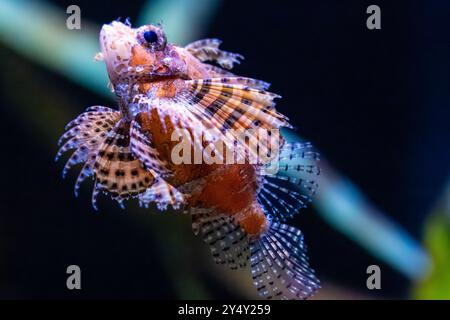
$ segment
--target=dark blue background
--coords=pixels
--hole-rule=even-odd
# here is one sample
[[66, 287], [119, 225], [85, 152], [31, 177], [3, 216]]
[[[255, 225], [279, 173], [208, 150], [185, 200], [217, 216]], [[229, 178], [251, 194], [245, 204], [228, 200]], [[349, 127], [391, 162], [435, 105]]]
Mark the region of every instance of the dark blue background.
[[[242, 53], [247, 58], [235, 72], [271, 82], [273, 91], [283, 95], [278, 109], [288, 115], [300, 134], [314, 143], [333, 166], [353, 180], [376, 205], [391, 216], [417, 238], [421, 238], [424, 219], [440, 195], [450, 172], [450, 89], [450, 40], [449, 33], [450, 3], [443, 1], [265, 1], [224, 1], [205, 37], [220, 37], [226, 50]], [[6, 82], [17, 81], [17, 93], [0, 95], [1, 136], [2, 140], [0, 206], [1, 257], [0, 280], [0, 298], [171, 298], [176, 296], [170, 280], [174, 277], [160, 261], [161, 251], [184, 250], [165, 244], [154, 247], [151, 233], [141, 219], [126, 219], [125, 213], [103, 200], [104, 210], [97, 216], [90, 207], [89, 195], [84, 192], [80, 199], [74, 199], [72, 191], [73, 175], [67, 182], [60, 179], [61, 165], [52, 163], [56, 145], [51, 151], [12, 109], [21, 107], [16, 95], [33, 94], [35, 99], [44, 99], [45, 92], [33, 92], [21, 81], [21, 69], [31, 70], [32, 82], [45, 83], [54, 92], [69, 92], [77, 101], [80, 112], [90, 105], [111, 103], [75, 85], [68, 80], [31, 63], [4, 46], [0, 46], [3, 88]], [[321, 278], [376, 297], [407, 297], [409, 281], [383, 263], [383, 292], [377, 293], [364, 291], [366, 265], [380, 262], [324, 222], [310, 209], [296, 222], [306, 234], [312, 260]], [[93, 4], [89, 1], [78, 1], [84, 18], [100, 25], [122, 16], [136, 20], [141, 4], [124, 1], [108, 1], [108, 5]], [[65, 287], [65, 268], [69, 262], [82, 266], [85, 288], [80, 292], [69, 292]], [[382, 30], [369, 31], [366, 27], [366, 7], [371, 4], [380, 5], [382, 12]], [[228, 289], [206, 275], [205, 282], [213, 297], [240, 298]], [[57, 6], [63, 11], [73, 1], [61, 1]]]

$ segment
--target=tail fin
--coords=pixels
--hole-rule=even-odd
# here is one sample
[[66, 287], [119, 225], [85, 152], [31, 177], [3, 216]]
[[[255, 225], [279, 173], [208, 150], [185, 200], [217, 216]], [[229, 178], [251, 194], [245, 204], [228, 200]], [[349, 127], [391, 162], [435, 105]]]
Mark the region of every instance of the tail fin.
[[305, 299], [314, 294], [316, 290], [320, 288], [320, 282], [316, 277], [313, 269], [309, 266], [308, 259], [306, 255], [306, 247], [303, 241], [303, 235], [300, 230], [287, 225], [272, 222], [269, 228], [263, 236], [258, 239], [252, 240], [250, 244], [251, 262], [251, 266], [253, 281], [257, 289], [260, 296], [269, 299]]

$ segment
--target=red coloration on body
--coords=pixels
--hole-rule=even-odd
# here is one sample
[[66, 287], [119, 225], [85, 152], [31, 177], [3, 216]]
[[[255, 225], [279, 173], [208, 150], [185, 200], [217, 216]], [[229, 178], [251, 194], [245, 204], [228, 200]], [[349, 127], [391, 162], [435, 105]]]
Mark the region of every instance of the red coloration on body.
[[[259, 187], [255, 166], [250, 164], [183, 164], [174, 165], [171, 158], [172, 148], [179, 142], [170, 140], [174, 129], [183, 129], [176, 128], [169, 119], [160, 119], [156, 110], [150, 114], [144, 113], [138, 115], [137, 119], [141, 125], [142, 131], [150, 135], [162, 159], [168, 163], [168, 168], [173, 174], [167, 182], [178, 188], [187, 183], [203, 179], [200, 187], [194, 194], [188, 195], [186, 206], [190, 207], [213, 208], [216, 213], [236, 216], [239, 223], [248, 234], [258, 235], [264, 232], [267, 226], [266, 217], [257, 203], [256, 198]], [[166, 82], [152, 84], [158, 88], [157, 93], [169, 98], [175, 90], [171, 84]]]

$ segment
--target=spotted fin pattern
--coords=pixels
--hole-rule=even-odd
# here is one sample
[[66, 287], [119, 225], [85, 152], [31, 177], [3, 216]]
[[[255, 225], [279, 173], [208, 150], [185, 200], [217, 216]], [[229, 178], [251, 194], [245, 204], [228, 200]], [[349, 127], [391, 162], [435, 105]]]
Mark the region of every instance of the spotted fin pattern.
[[269, 220], [276, 222], [283, 222], [292, 217], [292, 216], [308, 206], [318, 187], [316, 179], [320, 172], [317, 162], [319, 160], [319, 156], [310, 143], [297, 143], [293, 144], [285, 144], [280, 152], [279, 163], [279, 169], [277, 173], [273, 175], [266, 175], [262, 176], [262, 186], [258, 196], [258, 201], [262, 206]]
[[242, 55], [221, 50], [219, 48], [221, 41], [217, 39], [202, 39], [189, 44], [185, 47], [189, 52], [202, 62], [206, 61], [210, 61], [218, 63], [222, 67], [226, 69], [232, 69], [235, 64], [240, 64], [240, 59], [245, 59]]
[[192, 208], [190, 212], [192, 216], [192, 226], [194, 233], [200, 235], [204, 242], [209, 245], [215, 263], [228, 265], [232, 269], [236, 269], [245, 267], [249, 259], [249, 239], [246, 233], [232, 217], [222, 214], [217, 214], [211, 215], [207, 209]]
[[[62, 154], [72, 149], [76, 149], [75, 153], [80, 152], [84, 152], [88, 153], [94, 151], [104, 139], [108, 131], [111, 130], [120, 117], [120, 113], [112, 109], [98, 106], [94, 106], [89, 108], [75, 119], [66, 125], [65, 129], [66, 131], [59, 140], [57, 144], [61, 146], [54, 160], [58, 161]], [[81, 156], [79, 157], [75, 157], [73, 163], [69, 164], [71, 160], [67, 163], [70, 166], [64, 171], [64, 175], [70, 167], [78, 163], [86, 161], [86, 157]], [[80, 160], [80, 162], [75, 161]]]
[[63, 134], [58, 143], [61, 146], [55, 158], [56, 161], [66, 152], [72, 149], [76, 149], [65, 165], [63, 172], [63, 177], [67, 175], [68, 170], [77, 164], [84, 164], [75, 184], [75, 195], [77, 195], [80, 186], [83, 181], [94, 174], [93, 167], [96, 157], [101, 145], [106, 138], [108, 133], [120, 119], [120, 113], [110, 108], [99, 106], [94, 106], [89, 108], [66, 126], [67, 131]]
[[[112, 198], [119, 201], [136, 196], [144, 192], [154, 181], [154, 176], [142, 166], [140, 161], [133, 154], [130, 149], [130, 123], [122, 118], [108, 134], [107, 137], [100, 147], [94, 163], [94, 171], [96, 178], [95, 189], [109, 192]], [[93, 203], [95, 208], [95, 198], [93, 198]]]
[[314, 273], [314, 271], [309, 265], [302, 233], [298, 229], [283, 224], [271, 223], [269, 229], [261, 238], [254, 240], [250, 243], [251, 257], [251, 266], [253, 282], [260, 296], [269, 299], [305, 299], [313, 295], [316, 290], [320, 288], [320, 284]]
[[144, 207], [148, 207], [150, 203], [155, 202], [158, 209], [162, 211], [167, 209], [170, 204], [174, 210], [179, 209], [184, 202], [184, 196], [174, 187], [158, 176], [156, 179], [154, 184], [143, 193], [139, 197], [139, 204]]

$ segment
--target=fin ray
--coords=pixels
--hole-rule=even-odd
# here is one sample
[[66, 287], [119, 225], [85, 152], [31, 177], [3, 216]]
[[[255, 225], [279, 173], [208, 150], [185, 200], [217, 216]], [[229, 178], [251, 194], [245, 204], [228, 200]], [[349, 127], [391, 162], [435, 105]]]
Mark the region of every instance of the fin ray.
[[309, 143], [297, 143], [293, 144], [285, 144], [280, 152], [279, 161], [279, 171], [275, 174], [262, 175], [262, 186], [258, 194], [258, 200], [269, 219], [275, 222], [283, 222], [290, 218], [309, 205], [318, 187], [316, 179], [320, 172], [317, 162], [319, 159], [318, 153], [314, 151], [313, 146]]
[[160, 159], [158, 151], [151, 144], [151, 140], [144, 134], [138, 121], [134, 119], [131, 124], [130, 135], [131, 139], [130, 142], [130, 149], [132, 153], [136, 156], [147, 169], [155, 172], [159, 175], [165, 175], [169, 173], [166, 167], [166, 163]]
[[151, 202], [155, 202], [158, 209], [163, 211], [167, 209], [170, 204], [174, 210], [179, 209], [184, 202], [184, 198], [183, 194], [174, 187], [168, 183], [162, 178], [154, 173], [156, 178], [154, 184], [143, 193], [139, 195], [139, 204], [142, 206], [147, 208]]
[[135, 197], [142, 193], [153, 184], [155, 179], [152, 173], [143, 168], [140, 161], [133, 154], [130, 149], [130, 123], [122, 118], [108, 134], [107, 137], [100, 147], [93, 166], [99, 189], [110, 192], [112, 198], [119, 201], [131, 197]]
[[285, 225], [276, 223], [272, 223], [267, 233], [259, 239], [252, 241], [250, 245], [251, 251], [251, 265], [253, 281], [255, 286], [262, 297], [269, 299], [305, 299], [311, 296], [320, 286], [319, 280], [316, 277], [314, 271], [309, 265], [306, 255], [306, 248], [303, 241], [303, 235], [298, 229]]
[[202, 39], [189, 44], [184, 48], [187, 50], [198, 59], [203, 62], [208, 61], [216, 62], [222, 67], [226, 69], [232, 69], [235, 64], [240, 64], [240, 59], [245, 59], [241, 54], [233, 53], [219, 49], [221, 41], [217, 39]]
[[191, 209], [192, 219], [192, 225], [194, 233], [200, 235], [204, 242], [209, 245], [215, 263], [228, 265], [232, 269], [236, 269], [245, 267], [249, 259], [249, 238], [246, 233], [232, 217], [224, 214], [210, 214], [210, 210], [197, 208]]

